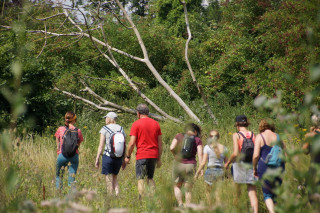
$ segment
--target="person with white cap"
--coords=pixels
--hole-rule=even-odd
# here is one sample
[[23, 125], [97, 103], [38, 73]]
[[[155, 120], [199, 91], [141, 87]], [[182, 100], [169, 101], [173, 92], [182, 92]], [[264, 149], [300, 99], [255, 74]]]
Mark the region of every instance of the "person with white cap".
[[[105, 119], [106, 125], [101, 128], [100, 132], [100, 141], [96, 158], [95, 165], [96, 168], [99, 168], [99, 161], [101, 153], [104, 147], [104, 151], [102, 157], [102, 175], [106, 175], [106, 179], [107, 189], [108, 193], [113, 194], [114, 191], [116, 196], [120, 195], [119, 194], [119, 188], [117, 178], [117, 176], [123, 163], [123, 155], [125, 151], [125, 133], [123, 127], [116, 123], [117, 118], [117, 114], [114, 112], [110, 112], [104, 117]], [[113, 146], [115, 138], [115, 134], [120, 134], [120, 138], [122, 133], [122, 140], [124, 144], [122, 150], [123, 153], [117, 156], [114, 152], [115, 148], [111, 146]], [[118, 139], [119, 137], [117, 137], [117, 141]]]

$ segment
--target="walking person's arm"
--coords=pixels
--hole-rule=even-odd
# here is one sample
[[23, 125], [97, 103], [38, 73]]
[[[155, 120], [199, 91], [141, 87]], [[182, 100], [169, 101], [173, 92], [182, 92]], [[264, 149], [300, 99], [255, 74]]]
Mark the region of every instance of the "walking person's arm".
[[239, 154], [238, 139], [238, 135], [239, 134], [235, 133], [233, 135], [233, 152], [229, 159], [225, 164], [224, 166], [226, 170], [227, 168], [228, 170], [229, 165], [233, 162], [234, 162], [234, 161]]
[[258, 161], [260, 157], [260, 153], [261, 147], [262, 138], [260, 134], [256, 137], [255, 142], [253, 157], [252, 162], [253, 166], [254, 176], [258, 177], [257, 171], [257, 167]]
[[158, 143], [159, 155], [157, 163], [157, 168], [160, 168], [162, 164], [161, 160], [162, 152], [162, 137], [160, 134], [158, 137]]
[[180, 161], [181, 159], [181, 155], [178, 154], [177, 148], [178, 142], [179, 142], [177, 138], [174, 138], [171, 143], [170, 148], [171, 153], [173, 154], [174, 158], [176, 161]]
[[[198, 158], [199, 162], [202, 162], [203, 156], [203, 146], [202, 145], [198, 145], [197, 148]], [[200, 174], [202, 177], [203, 173], [203, 169], [200, 170]]]
[[208, 160], [208, 155], [209, 154], [205, 153], [203, 155], [202, 161], [200, 163], [198, 170], [197, 170], [195, 175], [194, 178], [197, 178], [201, 172], [202, 171], [203, 171], [205, 165], [207, 164]]
[[131, 155], [133, 151], [134, 147], [135, 146], [137, 137], [136, 136], [132, 136], [131, 135], [130, 140], [128, 145], [127, 154], [125, 157], [125, 163], [128, 164], [130, 160]]
[[59, 150], [60, 147], [58, 146], [60, 146], [59, 137], [56, 137], [57, 150]]
[[104, 134], [100, 134], [100, 140], [97, 154], [96, 158], [95, 167], [98, 168], [99, 168], [99, 162], [100, 156], [103, 150], [103, 148], [105, 144], [105, 139], [106, 139]]

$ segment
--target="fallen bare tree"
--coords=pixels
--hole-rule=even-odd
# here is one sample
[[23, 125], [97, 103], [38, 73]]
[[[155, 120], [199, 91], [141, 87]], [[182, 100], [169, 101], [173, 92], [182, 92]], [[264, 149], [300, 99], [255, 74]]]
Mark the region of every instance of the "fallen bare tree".
[[[137, 28], [119, 0], [114, 1], [115, 2], [129, 26], [127, 26], [121, 22], [118, 16], [112, 10], [111, 14], [115, 16], [120, 23], [128, 28], [133, 30], [134, 34], [143, 53], [143, 58], [130, 54], [111, 46], [107, 40], [103, 25], [104, 23], [103, 15], [106, 15], [105, 11], [100, 10], [101, 2], [100, 2], [95, 10], [96, 14], [96, 18], [100, 20], [100, 21], [97, 25], [89, 24], [86, 17], [91, 13], [84, 14], [80, 9], [59, 3], [49, 6], [58, 12], [50, 16], [41, 18], [35, 16], [35, 20], [44, 22], [44, 30], [26, 30], [30, 33], [40, 33], [44, 35], [44, 43], [42, 48], [37, 57], [40, 56], [46, 47], [48, 39], [56, 37], [76, 37], [68, 46], [81, 41], [85, 37], [89, 38], [92, 42], [93, 45], [99, 53], [113, 65], [121, 74], [126, 79], [133, 90], [159, 113], [165, 118], [177, 122], [181, 122], [180, 120], [169, 115], [146, 96], [140, 90], [121, 67], [114, 57], [113, 52], [120, 54], [134, 60], [144, 63], [148, 68], [157, 80], [167, 91], [173, 98], [184, 110], [189, 116], [189, 117], [197, 122], [201, 121], [178, 95], [173, 90], [163, 79], [150, 61], [148, 53], [141, 36]], [[48, 30], [49, 28], [45, 23], [46, 21], [63, 15], [65, 18], [62, 22], [59, 28], [57, 28], [56, 32]], [[76, 21], [72, 18], [72, 14], [75, 10], [81, 13], [85, 21], [85, 24]], [[96, 31], [101, 29], [102, 39], [99, 39], [91, 34]], [[100, 45], [107, 48], [107, 54], [98, 46]], [[72, 27], [65, 25], [68, 20]], [[12, 28], [9, 26], [1, 26], [8, 29]]]

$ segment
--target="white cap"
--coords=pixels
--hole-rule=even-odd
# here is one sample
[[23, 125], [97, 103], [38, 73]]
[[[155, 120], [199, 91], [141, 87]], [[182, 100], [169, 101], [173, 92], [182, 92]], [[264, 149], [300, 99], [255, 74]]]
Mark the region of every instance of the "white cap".
[[109, 117], [107, 118], [116, 119], [117, 118], [117, 114], [114, 112], [109, 112], [108, 114], [104, 116], [104, 118]]

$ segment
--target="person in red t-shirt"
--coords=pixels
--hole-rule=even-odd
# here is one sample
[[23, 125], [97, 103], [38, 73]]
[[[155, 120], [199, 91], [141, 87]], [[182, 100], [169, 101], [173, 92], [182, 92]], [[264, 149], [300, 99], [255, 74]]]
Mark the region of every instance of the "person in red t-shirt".
[[149, 111], [147, 104], [139, 104], [137, 107], [137, 114], [138, 120], [133, 123], [131, 128], [130, 135], [130, 140], [127, 151], [127, 154], [125, 158], [125, 163], [128, 164], [135, 145], [136, 145], [137, 149], [136, 154], [136, 177], [138, 180], [138, 188], [140, 199], [144, 193], [144, 179], [147, 175], [147, 184], [149, 184], [154, 188], [155, 184], [153, 178], [154, 173], [156, 165], [158, 169], [161, 165], [162, 143], [161, 131], [160, 126], [158, 122], [148, 117]]

